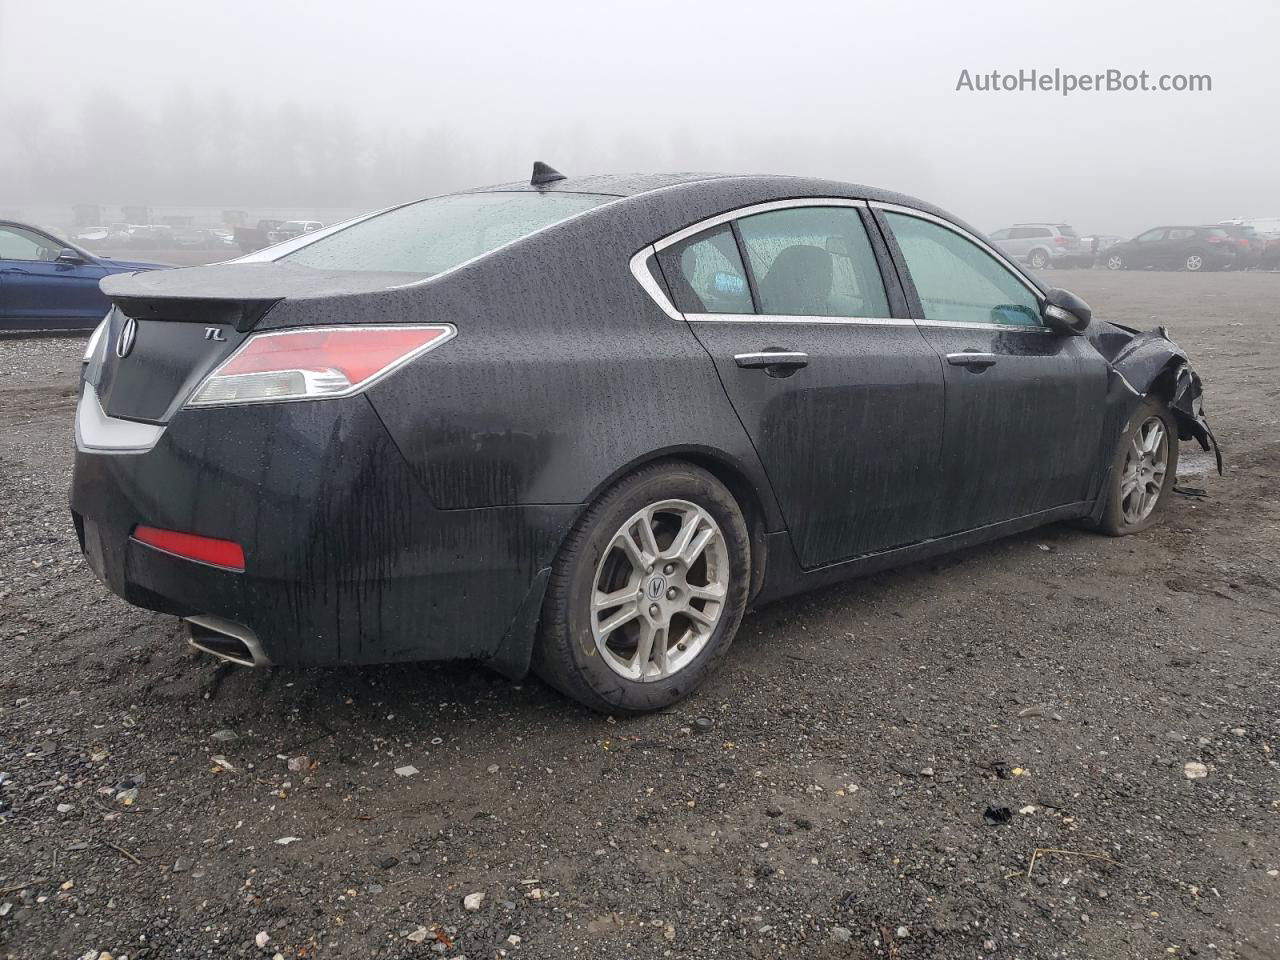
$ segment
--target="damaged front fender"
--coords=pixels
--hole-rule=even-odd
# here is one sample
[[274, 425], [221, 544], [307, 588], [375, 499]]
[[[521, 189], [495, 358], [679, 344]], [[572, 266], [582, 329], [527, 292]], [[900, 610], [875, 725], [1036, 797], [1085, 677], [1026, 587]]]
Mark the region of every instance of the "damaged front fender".
[[1096, 323], [1090, 334], [1090, 339], [1131, 391], [1136, 405], [1138, 398], [1153, 394], [1166, 400], [1177, 423], [1180, 440], [1196, 439], [1205, 451], [1213, 450], [1219, 474], [1223, 471], [1222, 453], [1203, 411], [1203, 385], [1183, 349], [1171, 339], [1163, 326], [1152, 332], [1141, 332], [1112, 323]]

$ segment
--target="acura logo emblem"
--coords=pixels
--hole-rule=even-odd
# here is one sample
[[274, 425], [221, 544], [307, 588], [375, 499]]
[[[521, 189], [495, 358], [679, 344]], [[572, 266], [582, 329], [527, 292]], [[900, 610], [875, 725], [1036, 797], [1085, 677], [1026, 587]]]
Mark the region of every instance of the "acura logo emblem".
[[129, 316], [120, 331], [117, 339], [115, 351], [118, 357], [122, 359], [126, 357], [132, 349], [136, 340], [137, 332], [137, 321]]

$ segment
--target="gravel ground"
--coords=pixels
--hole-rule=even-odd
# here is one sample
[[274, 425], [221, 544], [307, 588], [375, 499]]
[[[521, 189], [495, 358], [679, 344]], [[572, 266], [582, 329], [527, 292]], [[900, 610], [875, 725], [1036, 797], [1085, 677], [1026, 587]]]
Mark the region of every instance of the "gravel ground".
[[1221, 479], [1186, 445], [1183, 481], [1206, 496], [1176, 496], [1152, 531], [1117, 541], [1062, 525], [769, 606], [749, 615], [726, 665], [689, 701], [669, 713], [617, 723], [588, 713], [532, 680], [517, 686], [477, 668], [433, 666], [307, 671], [231, 669], [187, 648], [173, 619], [131, 608], [99, 586], [79, 556], [65, 504], [72, 459], [72, 414], [81, 340], [0, 341], [0, 636], [9, 655], [0, 682], [0, 953], [8, 957], [418, 957], [1151, 958], [1155, 956], [1280, 957], [1280, 672], [1277, 668], [1280, 523], [1279, 274], [1145, 274], [1063, 271], [1049, 277], [1090, 299], [1099, 315], [1147, 327], [1163, 321], [1196, 358], [1229, 469]]

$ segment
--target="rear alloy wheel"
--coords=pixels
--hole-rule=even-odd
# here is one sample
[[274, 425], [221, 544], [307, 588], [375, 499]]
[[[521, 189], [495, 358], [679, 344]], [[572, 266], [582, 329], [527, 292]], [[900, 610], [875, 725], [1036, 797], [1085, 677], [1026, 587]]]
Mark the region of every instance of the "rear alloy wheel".
[[1113, 536], [1125, 535], [1143, 530], [1153, 522], [1158, 508], [1175, 482], [1178, 457], [1178, 432], [1167, 407], [1161, 400], [1146, 398], [1135, 413], [1123, 437], [1112, 465], [1107, 506], [1099, 525], [1101, 530]]
[[1107, 269], [1117, 271], [1124, 268], [1124, 262], [1121, 256], [1114, 254], [1107, 257], [1106, 262]]
[[1204, 266], [1204, 259], [1198, 254], [1192, 254], [1187, 256], [1185, 263], [1185, 270], [1192, 272], [1199, 272]]
[[1036, 269], [1042, 269], [1046, 267], [1049, 262], [1049, 258], [1045, 252], [1041, 250], [1037, 250], [1032, 252], [1029, 259], [1030, 266]]
[[558, 557], [548, 586], [534, 668], [544, 679], [568, 695], [601, 712], [638, 713], [667, 707], [691, 693], [726, 653], [745, 609], [750, 578], [749, 538], [743, 516], [731, 493], [714, 476], [692, 465], [669, 463], [645, 468], [611, 488], [582, 516]]

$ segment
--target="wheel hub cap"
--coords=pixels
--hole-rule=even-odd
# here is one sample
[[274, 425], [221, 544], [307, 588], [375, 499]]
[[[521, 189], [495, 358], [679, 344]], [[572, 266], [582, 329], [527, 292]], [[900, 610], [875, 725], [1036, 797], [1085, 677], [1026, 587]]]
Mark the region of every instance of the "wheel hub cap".
[[718, 525], [708, 512], [690, 501], [671, 500], [654, 503], [637, 512], [616, 531], [597, 568], [593, 587], [591, 627], [597, 651], [613, 672], [633, 681], [663, 680], [689, 665], [706, 646], [721, 618], [728, 589], [729, 568], [727, 547]]

